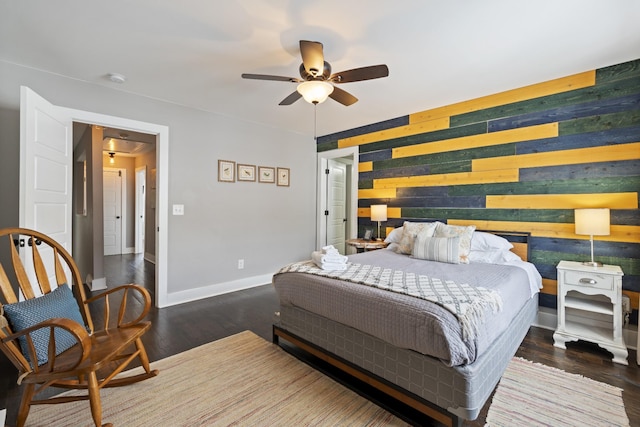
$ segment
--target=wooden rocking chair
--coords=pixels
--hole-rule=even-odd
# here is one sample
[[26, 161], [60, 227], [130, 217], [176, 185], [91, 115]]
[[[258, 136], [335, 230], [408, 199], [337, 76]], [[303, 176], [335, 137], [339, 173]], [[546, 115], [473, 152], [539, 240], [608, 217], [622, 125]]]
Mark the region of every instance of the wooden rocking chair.
[[[131, 384], [158, 375], [158, 370], [151, 370], [141, 337], [150, 328], [150, 322], [142, 320], [149, 311], [151, 302], [147, 290], [137, 285], [124, 285], [87, 299], [78, 268], [68, 252], [59, 244], [42, 233], [24, 228], [8, 228], [0, 230], [0, 253], [13, 268], [5, 269], [0, 262], [0, 348], [19, 370], [18, 384], [25, 385], [17, 417], [17, 425], [21, 427], [25, 424], [31, 405], [61, 403], [89, 399], [92, 416], [96, 426], [102, 426], [100, 389]], [[35, 396], [50, 387], [87, 389], [89, 393], [79, 396], [55, 396], [36, 400]], [[146, 372], [135, 376], [113, 378], [137, 358]], [[90, 302], [99, 306], [93, 310], [100, 327], [95, 330], [89, 307]], [[25, 246], [27, 263], [21, 261], [16, 245]], [[17, 283], [25, 301], [19, 300], [9, 278]], [[38, 290], [31, 285], [30, 275], [35, 277]], [[111, 304], [118, 307], [117, 313], [111, 313]], [[130, 314], [131, 308], [136, 308], [135, 313]]]

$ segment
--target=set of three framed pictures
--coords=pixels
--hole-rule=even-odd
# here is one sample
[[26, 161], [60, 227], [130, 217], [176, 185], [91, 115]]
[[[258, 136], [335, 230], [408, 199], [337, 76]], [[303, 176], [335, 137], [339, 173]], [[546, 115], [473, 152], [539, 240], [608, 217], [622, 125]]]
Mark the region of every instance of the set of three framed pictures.
[[290, 186], [290, 169], [281, 167], [271, 167], [242, 164], [238, 164], [234, 161], [218, 160], [218, 181], [223, 182], [253, 182], [257, 181], [263, 183], [275, 183], [279, 186]]

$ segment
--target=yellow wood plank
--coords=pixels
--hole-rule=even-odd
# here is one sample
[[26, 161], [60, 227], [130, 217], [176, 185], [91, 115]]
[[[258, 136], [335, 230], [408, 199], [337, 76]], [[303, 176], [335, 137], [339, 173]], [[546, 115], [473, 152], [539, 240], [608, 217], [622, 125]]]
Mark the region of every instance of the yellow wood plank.
[[557, 295], [557, 280], [543, 278], [542, 281], [543, 289], [542, 287], [541, 293], [552, 295]]
[[473, 172], [467, 172], [427, 175], [374, 179], [373, 185], [375, 189], [406, 187], [421, 187], [451, 185], [458, 185], [488, 183], [518, 182], [519, 177], [519, 173], [517, 169], [508, 170], [504, 169], [499, 171]]
[[450, 117], [456, 115], [480, 110], [510, 103], [527, 100], [595, 85], [596, 74], [594, 70], [527, 86], [507, 91], [449, 105], [416, 113], [410, 115], [410, 123], [416, 123], [424, 121], [433, 120], [442, 117]]
[[[446, 222], [452, 225], [476, 225], [477, 229], [482, 230], [511, 231], [530, 232], [533, 237], [543, 237], [572, 239], [589, 240], [589, 236], [579, 235], [575, 235], [575, 227], [573, 223], [526, 222], [506, 221], [474, 220], [451, 219]], [[594, 236], [594, 240], [635, 243], [640, 243], [640, 226], [614, 225], [610, 225], [610, 236]]]
[[420, 123], [401, 126], [346, 138], [338, 140], [338, 148], [342, 148], [361, 145], [381, 141], [431, 132], [438, 130], [449, 128], [449, 117], [442, 117], [435, 120], [425, 121]]
[[369, 162], [362, 162], [358, 163], [358, 171], [361, 172], [368, 172], [373, 170], [373, 162], [371, 161], [367, 161]]
[[622, 290], [622, 294], [629, 296], [631, 304], [632, 309], [639, 310], [639, 306], [640, 292], [631, 291], [627, 290]]
[[588, 208], [606, 207], [614, 209], [638, 209], [638, 193], [634, 192], [629, 192], [625, 193], [602, 193], [580, 194], [544, 194], [522, 195], [486, 195], [486, 208], [509, 209], [565, 209]]
[[506, 168], [527, 168], [551, 166], [588, 163], [614, 161], [631, 160], [640, 159], [640, 142], [633, 143], [610, 145], [595, 147], [565, 150], [488, 158], [472, 160], [472, 171], [485, 171]]
[[473, 135], [445, 140], [430, 142], [403, 147], [399, 147], [392, 149], [392, 158], [401, 158], [413, 156], [446, 152], [474, 148], [491, 146], [516, 142], [534, 140], [558, 136], [558, 123], [547, 123], [549, 124], [538, 125], [496, 132]]
[[358, 199], [384, 198], [396, 198], [396, 188], [378, 189], [358, 189]]
[[[401, 218], [401, 208], [387, 207], [387, 218]], [[358, 217], [369, 218], [371, 216], [370, 212], [370, 208], [363, 207], [358, 209], [357, 213]], [[394, 227], [387, 227], [387, 232], [392, 231]]]

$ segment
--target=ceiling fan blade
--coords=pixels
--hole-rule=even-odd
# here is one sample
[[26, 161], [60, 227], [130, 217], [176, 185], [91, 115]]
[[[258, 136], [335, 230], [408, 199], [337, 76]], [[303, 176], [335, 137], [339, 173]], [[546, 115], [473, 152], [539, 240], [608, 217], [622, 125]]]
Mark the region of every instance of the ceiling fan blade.
[[281, 76], [268, 75], [258, 74], [248, 74], [246, 73], [241, 75], [243, 78], [247, 79], [268, 80], [275, 81], [298, 82], [302, 82], [302, 80], [298, 78]]
[[322, 43], [304, 40], [300, 40], [300, 50], [304, 67], [307, 72], [314, 77], [322, 75], [324, 68], [324, 62], [323, 47]]
[[359, 100], [356, 97], [345, 91], [339, 88], [334, 86], [334, 90], [329, 96], [329, 97], [342, 104], [346, 106], [350, 106]]
[[290, 105], [292, 104], [302, 97], [302, 96], [299, 92], [295, 91], [292, 93], [280, 102], [279, 105]]
[[344, 71], [332, 74], [329, 80], [335, 83], [344, 83], [375, 79], [389, 76], [389, 71], [387, 65], [381, 64], [383, 65], [368, 66]]

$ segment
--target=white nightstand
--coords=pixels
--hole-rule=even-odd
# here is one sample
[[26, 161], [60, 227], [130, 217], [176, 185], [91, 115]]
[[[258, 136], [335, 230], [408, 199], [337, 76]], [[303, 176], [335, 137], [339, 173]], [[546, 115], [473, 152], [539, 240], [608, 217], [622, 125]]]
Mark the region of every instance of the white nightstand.
[[[601, 267], [586, 266], [579, 262], [562, 261], [557, 265], [558, 277], [557, 303], [558, 309], [557, 328], [553, 336], [555, 347], [566, 349], [565, 343], [581, 339], [587, 341], [595, 343], [613, 353], [613, 362], [627, 365], [628, 352], [622, 334], [622, 310], [621, 306], [622, 292], [622, 280], [623, 272], [619, 266], [605, 265]], [[569, 313], [571, 319], [566, 318]]]

